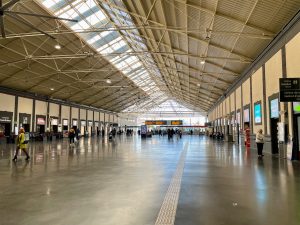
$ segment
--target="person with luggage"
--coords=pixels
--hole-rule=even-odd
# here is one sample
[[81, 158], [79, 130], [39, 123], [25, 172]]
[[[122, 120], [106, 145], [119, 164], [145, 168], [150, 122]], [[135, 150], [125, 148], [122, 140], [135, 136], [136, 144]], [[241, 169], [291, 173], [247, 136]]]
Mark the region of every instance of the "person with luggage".
[[28, 141], [25, 140], [25, 132], [24, 128], [20, 128], [19, 133], [17, 139], [17, 146], [15, 154], [13, 160], [14, 161], [16, 162], [17, 161], [17, 157], [19, 153], [20, 148], [25, 154], [26, 156], [26, 158], [25, 160], [27, 161], [31, 158], [30, 157], [27, 151], [26, 150]]

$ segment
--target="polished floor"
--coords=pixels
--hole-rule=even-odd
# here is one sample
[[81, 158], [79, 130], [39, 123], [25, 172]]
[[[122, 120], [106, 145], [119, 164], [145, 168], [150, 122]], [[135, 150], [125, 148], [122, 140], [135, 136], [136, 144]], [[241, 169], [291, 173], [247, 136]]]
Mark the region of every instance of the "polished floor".
[[33, 143], [29, 145], [32, 158], [27, 164], [24, 156], [20, 157], [17, 163], [10, 162], [13, 155], [13, 145], [0, 145], [0, 224], [7, 225], [106, 225], [153, 225], [165, 224], [190, 225], [300, 225], [300, 164], [267, 155], [262, 159], [258, 159], [254, 151], [242, 149], [234, 145], [197, 136], [185, 136], [181, 139], [168, 141], [166, 137], [155, 137], [151, 139], [143, 140], [136, 136], [131, 137], [121, 136], [112, 141], [100, 138], [81, 139], [78, 146], [70, 148], [66, 140], [43, 143]]

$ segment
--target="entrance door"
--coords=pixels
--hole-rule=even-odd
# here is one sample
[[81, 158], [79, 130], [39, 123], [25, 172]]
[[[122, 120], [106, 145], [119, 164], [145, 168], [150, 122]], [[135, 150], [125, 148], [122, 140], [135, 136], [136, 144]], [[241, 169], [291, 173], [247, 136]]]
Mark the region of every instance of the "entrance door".
[[277, 154], [278, 152], [278, 137], [277, 124], [279, 121], [279, 119], [277, 118], [271, 118], [270, 122], [271, 136], [271, 140], [272, 154]]
[[57, 125], [53, 125], [53, 127], [52, 128], [54, 133], [58, 133], [58, 126]]
[[23, 129], [24, 127], [25, 132], [30, 132], [30, 124], [23, 124]]
[[5, 136], [10, 136], [11, 132], [11, 123], [5, 123]]

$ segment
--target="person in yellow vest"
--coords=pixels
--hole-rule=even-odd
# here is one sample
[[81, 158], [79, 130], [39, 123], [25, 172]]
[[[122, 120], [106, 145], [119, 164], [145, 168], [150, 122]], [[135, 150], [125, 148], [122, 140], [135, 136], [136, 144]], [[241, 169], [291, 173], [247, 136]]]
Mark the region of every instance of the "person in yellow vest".
[[20, 128], [18, 137], [17, 138], [17, 146], [14, 158], [13, 157], [13, 161], [17, 161], [17, 157], [20, 149], [26, 154], [26, 159], [27, 161], [31, 158], [30, 157], [27, 151], [26, 152], [27, 144], [25, 140], [25, 132], [24, 128]]

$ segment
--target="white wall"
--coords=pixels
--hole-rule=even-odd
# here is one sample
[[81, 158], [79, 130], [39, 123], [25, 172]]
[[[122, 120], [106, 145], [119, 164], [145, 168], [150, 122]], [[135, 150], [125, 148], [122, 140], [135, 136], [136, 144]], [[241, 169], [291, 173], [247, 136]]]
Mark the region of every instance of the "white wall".
[[62, 119], [66, 119], [70, 120], [70, 107], [68, 106], [62, 106], [62, 110], [61, 115]]
[[72, 107], [72, 116], [71, 120], [74, 119], [78, 119], [76, 120], [80, 119], [78, 117], [79, 109], [77, 108]]
[[82, 120], [86, 120], [86, 114], [87, 110], [84, 109], [80, 109], [80, 119]]
[[88, 111], [88, 120], [94, 121], [93, 120], [93, 111], [89, 110]]
[[49, 114], [50, 117], [59, 117], [59, 106], [58, 104], [50, 103]]
[[100, 121], [103, 122], [104, 122], [104, 113], [100, 112]]
[[[15, 102], [15, 96], [5, 94], [1, 94], [0, 92], [0, 111], [3, 111], [14, 112]], [[31, 110], [32, 112], [32, 108], [31, 106]]]

